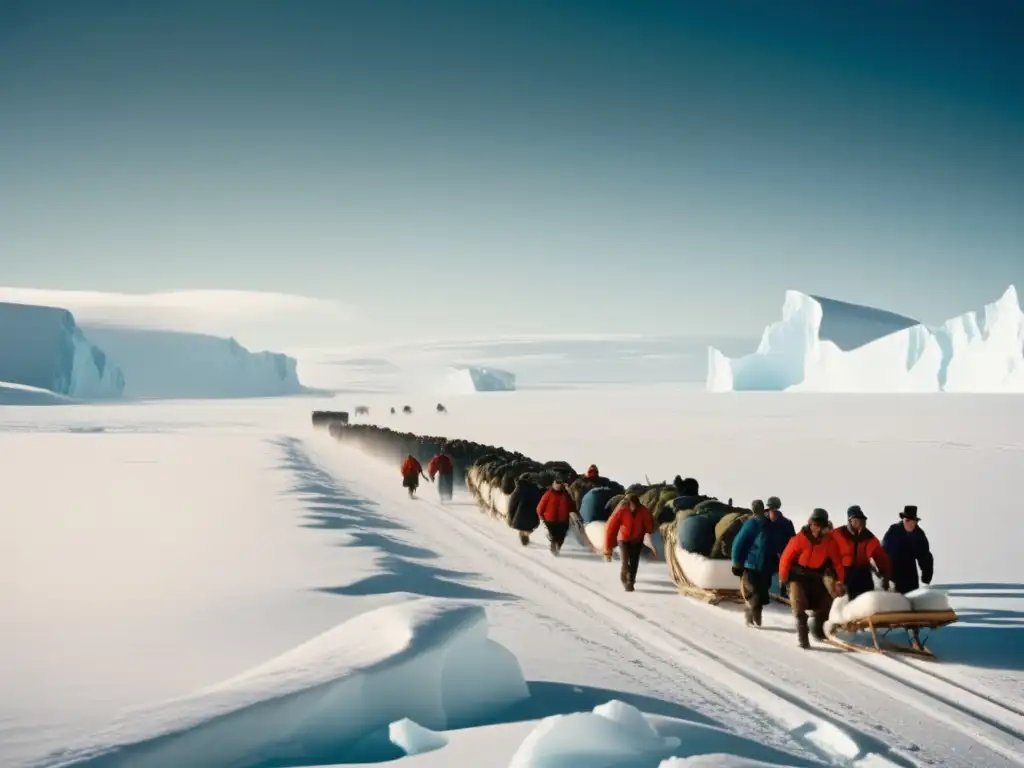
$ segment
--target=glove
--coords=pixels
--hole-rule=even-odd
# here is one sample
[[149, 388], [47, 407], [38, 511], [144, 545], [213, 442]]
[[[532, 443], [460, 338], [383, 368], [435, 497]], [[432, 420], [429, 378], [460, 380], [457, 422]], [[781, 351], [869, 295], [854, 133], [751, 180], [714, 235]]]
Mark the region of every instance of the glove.
[[882, 578], [881, 583], [881, 591], [890, 591], [890, 582], [888, 578]]
[[741, 565], [736, 565], [734, 564], [731, 569], [734, 576], [741, 577], [744, 569]]
[[610, 562], [612, 561], [612, 552], [610, 551], [605, 551], [604, 553], [604, 557], [605, 561]]
[[840, 597], [845, 594], [846, 590], [844, 585], [840, 582], [836, 582], [833, 589], [834, 597]]

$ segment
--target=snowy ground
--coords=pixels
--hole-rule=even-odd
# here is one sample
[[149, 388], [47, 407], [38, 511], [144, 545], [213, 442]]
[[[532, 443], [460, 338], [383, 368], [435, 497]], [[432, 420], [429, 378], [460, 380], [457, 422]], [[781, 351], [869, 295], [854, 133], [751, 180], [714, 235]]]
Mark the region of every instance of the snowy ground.
[[[484, 605], [491, 638], [516, 654], [532, 697], [486, 727], [451, 731], [438, 751], [402, 759], [410, 768], [450, 765], [507, 766], [544, 716], [590, 710], [615, 698], [650, 714], [659, 735], [681, 739], [675, 755], [726, 752], [781, 764], [1024, 765], [1024, 589], [1015, 532], [1024, 435], [1024, 404], [1011, 397], [927, 397], [723, 396], [637, 388], [615, 391], [529, 392], [448, 398], [449, 415], [434, 414], [432, 402], [367, 395], [372, 420], [391, 421], [413, 431], [469, 437], [519, 449], [539, 459], [563, 458], [624, 481], [692, 474], [712, 493], [742, 499], [780, 494], [794, 519], [819, 504], [838, 516], [849, 503], [861, 503], [879, 535], [905, 503], [917, 503], [936, 555], [936, 582], [949, 589], [963, 621], [934, 635], [940, 664], [849, 656], [830, 649], [797, 650], [788, 614], [776, 609], [761, 631], [747, 630], [733, 610], [699, 605], [675, 595], [663, 566], [643, 564], [636, 594], [624, 594], [615, 568], [570, 546], [557, 561], [539, 547], [523, 550], [508, 531], [461, 498], [451, 507], [403, 498], [395, 469], [343, 449], [308, 426], [312, 407], [354, 407], [357, 401], [281, 400], [4, 409], [0, 417], [0, 449], [5, 468], [0, 597], [0, 765], [32, 764], [58, 749], [128, 742], [148, 738], [170, 721], [165, 699], [186, 696], [199, 723], [210, 696], [200, 690], [255, 669], [362, 613], [418, 594]], [[94, 765], [142, 765], [128, 753]], [[384, 417], [388, 406], [414, 406], [413, 416]], [[521, 765], [563, 765], [536, 758]]]

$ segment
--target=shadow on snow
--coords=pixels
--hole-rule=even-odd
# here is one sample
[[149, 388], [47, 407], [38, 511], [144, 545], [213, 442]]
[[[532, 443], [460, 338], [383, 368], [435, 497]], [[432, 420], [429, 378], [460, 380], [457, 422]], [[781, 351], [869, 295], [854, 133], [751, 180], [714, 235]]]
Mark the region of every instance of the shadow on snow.
[[1024, 600], [1024, 583], [962, 583], [937, 585], [936, 589], [947, 590], [957, 612], [960, 621], [938, 631], [929, 639], [928, 644], [943, 661], [990, 669], [1024, 671], [1024, 610], [982, 606], [972, 607], [969, 601]]

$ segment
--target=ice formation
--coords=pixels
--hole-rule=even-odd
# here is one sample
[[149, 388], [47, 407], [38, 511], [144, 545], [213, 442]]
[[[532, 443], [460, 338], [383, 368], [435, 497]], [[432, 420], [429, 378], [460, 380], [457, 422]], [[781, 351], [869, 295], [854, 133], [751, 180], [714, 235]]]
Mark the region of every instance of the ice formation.
[[972, 310], [933, 329], [901, 315], [791, 291], [786, 292], [782, 319], [766, 327], [756, 353], [730, 360], [715, 348], [709, 348], [707, 387], [708, 391], [772, 390], [845, 392], [1024, 392], [1024, 318], [1014, 286], [1010, 286], [1000, 299], [978, 312]]
[[389, 737], [391, 741], [408, 755], [417, 755], [443, 748], [448, 742], [447, 738], [442, 734], [423, 727], [408, 718], [404, 718], [389, 725]]
[[268, 352], [252, 353], [233, 339], [194, 333], [93, 325], [86, 325], [86, 333], [112, 355], [123, 369], [125, 378], [124, 396], [138, 399], [267, 397], [302, 393], [306, 390], [298, 380], [296, 360], [283, 354]]
[[496, 391], [516, 391], [516, 379], [515, 374], [500, 369], [471, 366], [454, 366], [449, 369], [447, 377], [449, 388], [457, 393], [489, 392]]
[[124, 375], [103, 350], [88, 340], [70, 312], [61, 308], [5, 303], [0, 303], [0, 381], [46, 391], [76, 399], [108, 399], [122, 397], [125, 385]]
[[[410, 748], [423, 747], [423, 731], [470, 726], [530, 697], [519, 662], [511, 652], [489, 638], [484, 607], [431, 598], [419, 598], [364, 613], [256, 668], [220, 684], [124, 720], [91, 742], [64, 751], [62, 765], [96, 768], [166, 768], [189, 765], [285, 765], [301, 754], [304, 764], [330, 764], [351, 753], [353, 746], [386, 728], [390, 737], [406, 740]], [[405, 718], [415, 721], [417, 729], [394, 723]]]

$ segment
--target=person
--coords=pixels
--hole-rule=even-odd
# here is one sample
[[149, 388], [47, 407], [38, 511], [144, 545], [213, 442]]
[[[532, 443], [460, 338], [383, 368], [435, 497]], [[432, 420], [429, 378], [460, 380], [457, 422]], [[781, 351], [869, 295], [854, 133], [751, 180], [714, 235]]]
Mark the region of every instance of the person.
[[814, 610], [814, 621], [810, 630], [818, 640], [824, 640], [824, 622], [828, 619], [833, 597], [825, 581], [833, 570], [838, 581], [834, 587], [837, 596], [843, 593], [844, 569], [833, 538], [826, 530], [829, 520], [827, 510], [815, 508], [809, 518], [808, 522], [788, 543], [780, 558], [779, 575], [780, 584], [788, 585], [792, 611], [797, 623], [799, 646], [805, 649], [810, 648], [807, 610]]
[[883, 578], [888, 578], [891, 574], [889, 557], [877, 538], [866, 527], [866, 516], [858, 504], [848, 507], [847, 515], [848, 523], [834, 531], [833, 535], [842, 563], [845, 574], [844, 584], [846, 593], [851, 601], [874, 588], [872, 561]]
[[407, 488], [409, 496], [411, 499], [415, 494], [419, 484], [419, 477], [422, 476], [426, 479], [420, 462], [410, 453], [401, 466], [401, 472], [403, 479], [403, 487]]
[[[927, 536], [919, 525], [918, 506], [908, 504], [900, 515], [901, 520], [890, 527], [882, 539], [882, 545], [890, 560], [892, 585], [898, 593], [905, 594], [919, 588], [921, 583], [928, 585], [932, 582], [934, 562]], [[883, 579], [883, 588], [888, 588], [888, 584]], [[918, 575], [918, 567], [920, 567], [920, 581]]]
[[773, 551], [775, 541], [772, 536], [772, 524], [766, 514], [764, 502], [759, 499], [751, 503], [752, 516], [744, 522], [732, 544], [731, 555], [733, 575], [741, 577], [742, 591], [746, 605], [744, 613], [746, 625], [761, 626], [763, 608], [770, 600], [770, 589], [779, 553]]
[[[780, 498], [776, 496], [770, 496], [766, 503], [768, 519], [770, 523], [769, 534], [771, 541], [770, 550], [773, 554], [772, 574], [778, 573], [779, 560], [783, 551], [788, 543], [796, 533], [793, 522], [784, 515], [781, 509], [782, 505]], [[780, 582], [779, 589], [780, 597], [787, 598], [787, 590]]]
[[453, 495], [454, 477], [454, 465], [452, 459], [445, 451], [447, 445], [442, 445], [439, 453], [432, 458], [428, 464], [427, 472], [432, 483], [436, 479], [439, 496], [442, 502], [451, 500]]
[[605, 559], [611, 561], [613, 548], [617, 545], [620, 553], [621, 563], [620, 577], [626, 592], [633, 592], [641, 556], [645, 543], [645, 537], [654, 531], [654, 523], [652, 515], [648, 508], [641, 504], [639, 496], [631, 492], [626, 494], [607, 522], [605, 534]]
[[597, 465], [591, 464], [587, 469], [585, 475], [587, 478], [592, 480], [600, 477], [599, 471]]
[[537, 509], [542, 496], [540, 488], [525, 473], [517, 477], [515, 481], [515, 487], [508, 500], [508, 525], [518, 532], [519, 540], [523, 546], [529, 545], [531, 533], [540, 525]]
[[565, 486], [564, 478], [560, 475], [556, 475], [550, 488], [543, 494], [537, 507], [537, 513], [539, 518], [544, 524], [548, 532], [551, 552], [555, 555], [559, 554], [570, 525], [570, 517], [575, 510], [575, 505]]

